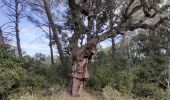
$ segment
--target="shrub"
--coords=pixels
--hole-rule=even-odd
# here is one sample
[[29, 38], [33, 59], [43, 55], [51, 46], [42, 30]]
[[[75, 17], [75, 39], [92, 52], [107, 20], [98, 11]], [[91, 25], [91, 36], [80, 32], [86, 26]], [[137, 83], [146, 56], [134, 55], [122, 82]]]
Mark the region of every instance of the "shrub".
[[25, 86], [31, 86], [33, 88], [38, 88], [42, 87], [45, 83], [45, 78], [43, 76], [34, 74], [32, 76], [27, 78], [26, 83], [27, 85]]
[[101, 89], [103, 88], [108, 84], [110, 83], [112, 78], [111, 75], [110, 70], [109, 72], [109, 67], [104, 65], [102, 65], [98, 67], [95, 71], [96, 72], [92, 74], [94, 75], [91, 75], [90, 79], [87, 80], [87, 86], [95, 90], [99, 91], [103, 90]]
[[126, 71], [128, 70], [119, 72], [116, 74], [116, 78], [115, 83], [111, 83], [114, 85], [114, 89], [115, 88], [122, 93], [127, 94], [131, 94], [131, 93], [133, 86], [133, 82], [134, 76], [131, 71]]
[[165, 100], [166, 94], [164, 91], [155, 84], [151, 83], [140, 83], [142, 84], [137, 84], [134, 89], [134, 91], [133, 91], [136, 96], [139, 97], [146, 97], [149, 98], [147, 97], [152, 98], [155, 100]]
[[25, 76], [26, 71], [22, 68], [21, 63], [21, 59], [17, 57], [14, 53], [14, 52], [11, 51], [10, 47], [6, 46], [4, 47], [0, 47], [0, 81], [1, 79], [0, 84], [0, 99], [8, 98], [6, 97], [11, 93], [15, 91], [17, 91], [18, 88], [20, 84], [25, 79], [26, 75]]
[[127, 95], [122, 96], [122, 94], [116, 90], [112, 90], [114, 89], [110, 86], [108, 85], [104, 88], [103, 88], [102, 92], [104, 99], [105, 100], [134, 100]]
[[57, 62], [55, 65], [51, 66], [52, 67], [48, 69], [48, 73], [46, 79], [47, 77], [48, 82], [58, 84], [65, 87], [66, 85], [67, 87], [70, 81], [71, 68], [72, 66], [70, 65], [72, 65], [69, 57], [66, 56], [65, 59], [65, 63], [66, 61], [65, 65], [67, 66], [63, 66], [61, 62]]

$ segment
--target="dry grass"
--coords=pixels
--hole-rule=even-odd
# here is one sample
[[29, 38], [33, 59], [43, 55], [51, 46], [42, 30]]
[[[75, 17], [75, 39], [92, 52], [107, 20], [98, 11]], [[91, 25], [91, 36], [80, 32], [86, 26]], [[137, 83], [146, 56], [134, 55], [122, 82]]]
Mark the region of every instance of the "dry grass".
[[53, 93], [52, 95], [48, 96], [44, 96], [44, 95], [40, 93], [31, 95], [28, 93], [25, 94], [25, 95], [15, 98], [10, 98], [10, 100], [102, 100], [102, 99], [96, 96], [95, 96], [88, 94], [83, 95], [85, 96], [79, 97], [73, 97], [66, 92], [61, 92], [57, 94]]
[[50, 89], [51, 93], [50, 95], [47, 95], [48, 92], [46, 91], [41, 90], [43, 91], [38, 90], [40, 91], [37, 90], [37, 93], [35, 90], [34, 93], [32, 95], [27, 92], [26, 93], [19, 96], [17, 96], [17, 94], [10, 97], [9, 99], [12, 100], [134, 100], [128, 96], [122, 96], [120, 92], [117, 91], [112, 89], [110, 86], [106, 86], [103, 90], [103, 92], [99, 95], [98, 93], [96, 96], [96, 94], [84, 93], [84, 95], [80, 97], [73, 97], [69, 94], [63, 90], [59, 90], [56, 88], [52, 88]]
[[63, 93], [63, 94], [59, 96], [58, 100], [100, 100], [98, 97], [90, 95], [91, 94], [85, 94], [84, 96], [80, 97], [73, 97], [67, 94], [68, 93]]

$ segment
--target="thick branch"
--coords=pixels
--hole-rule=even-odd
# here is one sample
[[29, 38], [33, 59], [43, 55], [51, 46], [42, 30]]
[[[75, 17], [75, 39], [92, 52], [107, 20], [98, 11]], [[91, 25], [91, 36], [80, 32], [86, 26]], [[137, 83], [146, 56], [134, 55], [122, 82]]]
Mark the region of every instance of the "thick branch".
[[[130, 26], [125, 29], [127, 30], [134, 31], [134, 30], [139, 28], [148, 29], [154, 30], [161, 24], [167, 20], [169, 19], [167, 17], [163, 17], [162, 19], [161, 17], [159, 21], [158, 21], [153, 25], [146, 24], [142, 23], [138, 23], [130, 25], [128, 25]], [[92, 44], [96, 44], [103, 41], [116, 35], [116, 31], [110, 31], [112, 30], [108, 31], [100, 35], [98, 35], [92, 38], [88, 43], [89, 44], [94, 43]], [[122, 34], [121, 32], [120, 34]]]
[[115, 36], [115, 32], [113, 31], [106, 31], [106, 32], [100, 35], [98, 35], [92, 38], [88, 43], [89, 44], [98, 44], [98, 43], [103, 41], [114, 36]]
[[81, 16], [81, 10], [77, 4], [76, 4], [75, 0], [68, 0], [69, 6], [70, 7], [73, 19], [75, 28], [74, 30], [74, 34], [72, 36], [70, 40], [70, 48], [72, 49], [76, 49], [78, 46], [78, 41], [80, 37], [83, 32], [83, 24]]

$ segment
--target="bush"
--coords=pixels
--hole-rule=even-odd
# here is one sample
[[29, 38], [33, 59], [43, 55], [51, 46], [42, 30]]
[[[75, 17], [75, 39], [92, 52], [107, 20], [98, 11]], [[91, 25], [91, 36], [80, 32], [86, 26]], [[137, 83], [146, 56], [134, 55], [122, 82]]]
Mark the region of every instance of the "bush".
[[104, 88], [103, 88], [102, 92], [104, 99], [105, 100], [133, 100], [133, 99], [129, 97], [130, 96], [124, 94], [124, 96], [122, 96], [122, 94], [116, 90], [112, 90], [114, 89], [110, 86], [108, 85]]
[[15, 52], [12, 52], [9, 46], [4, 46], [6, 47], [0, 47], [0, 81], [1, 79], [0, 84], [0, 99], [4, 99], [7, 98], [8, 95], [13, 92], [17, 91], [18, 88], [20, 84], [25, 79], [26, 75], [25, 76], [26, 71], [22, 68], [21, 63], [21, 59], [17, 57], [14, 53]]
[[27, 78], [26, 83], [27, 85], [25, 86], [31, 86], [33, 88], [41, 88], [46, 82], [45, 83], [45, 78], [43, 76], [34, 74], [32, 75], [30, 75], [32, 76]]
[[131, 71], [122, 71], [117, 73], [115, 83], [111, 83], [114, 85], [114, 89], [115, 88], [122, 93], [127, 94], [131, 94], [131, 92], [133, 88], [133, 82], [134, 76]]
[[63, 66], [61, 62], [59, 62], [49, 68], [47, 72], [47, 77], [45, 78], [49, 81], [47, 82], [58, 84], [65, 87], [66, 86], [68, 86], [70, 81], [71, 68], [72, 66], [70, 65], [72, 65], [69, 57], [65, 57], [65, 63], [66, 61], [65, 65], [67, 66]]
[[87, 86], [94, 90], [101, 91], [107, 84], [111, 84], [112, 88], [114, 88], [118, 90], [118, 91], [126, 94], [128, 93], [130, 94], [133, 87], [133, 83], [134, 75], [130, 69], [127, 67], [129, 67], [127, 63], [126, 64], [127, 59], [120, 56], [117, 56], [113, 58], [113, 57], [109, 55], [104, 53], [105, 52], [99, 52], [93, 63], [92, 63], [90, 68], [92, 69], [92, 74], [90, 78], [87, 82]]
[[156, 85], [152, 83], [140, 83], [142, 84], [137, 84], [134, 89], [134, 91], [133, 91], [136, 96], [139, 97], [146, 97], [149, 98], [147, 97], [152, 98], [155, 100], [165, 100], [166, 96], [166, 93], [160, 88]]
[[102, 89], [103, 88], [108, 84], [110, 83], [112, 79], [110, 69], [109, 71], [109, 66], [105, 65], [101, 65], [100, 67], [99, 65], [97, 69], [95, 69], [95, 73], [92, 74], [94, 75], [91, 75], [90, 79], [87, 80], [87, 86], [94, 90], [101, 91]]

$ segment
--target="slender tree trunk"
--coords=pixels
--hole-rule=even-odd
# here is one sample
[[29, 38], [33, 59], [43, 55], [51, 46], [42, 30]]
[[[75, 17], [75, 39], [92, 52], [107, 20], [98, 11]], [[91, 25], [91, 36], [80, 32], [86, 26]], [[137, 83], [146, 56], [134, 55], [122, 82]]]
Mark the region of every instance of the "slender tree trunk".
[[57, 30], [55, 26], [55, 23], [54, 23], [50, 9], [49, 3], [48, 0], [43, 0], [44, 2], [44, 4], [45, 8], [49, 23], [52, 29], [55, 42], [57, 46], [58, 51], [60, 56], [60, 59], [64, 67], [65, 65], [64, 58], [64, 54], [62, 48], [62, 46], [59, 40], [58, 33], [57, 35]]
[[93, 45], [89, 45], [87, 46], [82, 47], [78, 49], [76, 50], [78, 51], [74, 51], [72, 52], [73, 56], [72, 54], [73, 61], [72, 74], [71, 73], [72, 78], [71, 93], [74, 96], [79, 96], [83, 95], [84, 88], [86, 79], [90, 77], [89, 76], [88, 66], [91, 61], [92, 57], [96, 52], [96, 47]]
[[[167, 75], [168, 73], [167, 83], [167, 95], [166, 100], [169, 100], [170, 98], [170, 61], [168, 62]], [[167, 53], [169, 56], [170, 52], [170, 45], [168, 41], [168, 47], [167, 51], [168, 51]], [[170, 60], [170, 58], [168, 59]]]
[[49, 44], [51, 56], [51, 65], [54, 65], [54, 61], [53, 50], [52, 40], [52, 36], [51, 27], [49, 25], [49, 39], [50, 43]]
[[116, 48], [115, 47], [115, 42], [114, 37], [110, 38], [112, 39], [112, 46], [111, 51], [112, 59], [114, 57]]
[[19, 1], [17, 0], [15, 0], [15, 15], [16, 13], [15, 18], [16, 21], [15, 24], [16, 37], [17, 45], [18, 54], [21, 58], [22, 55], [22, 52], [20, 43], [19, 30], [19, 9], [18, 11], [19, 5]]
[[170, 98], [170, 60], [169, 62], [168, 69], [168, 73], [167, 86], [167, 100], [169, 100]]
[[0, 26], [0, 45], [4, 45], [5, 44], [3, 34]]

